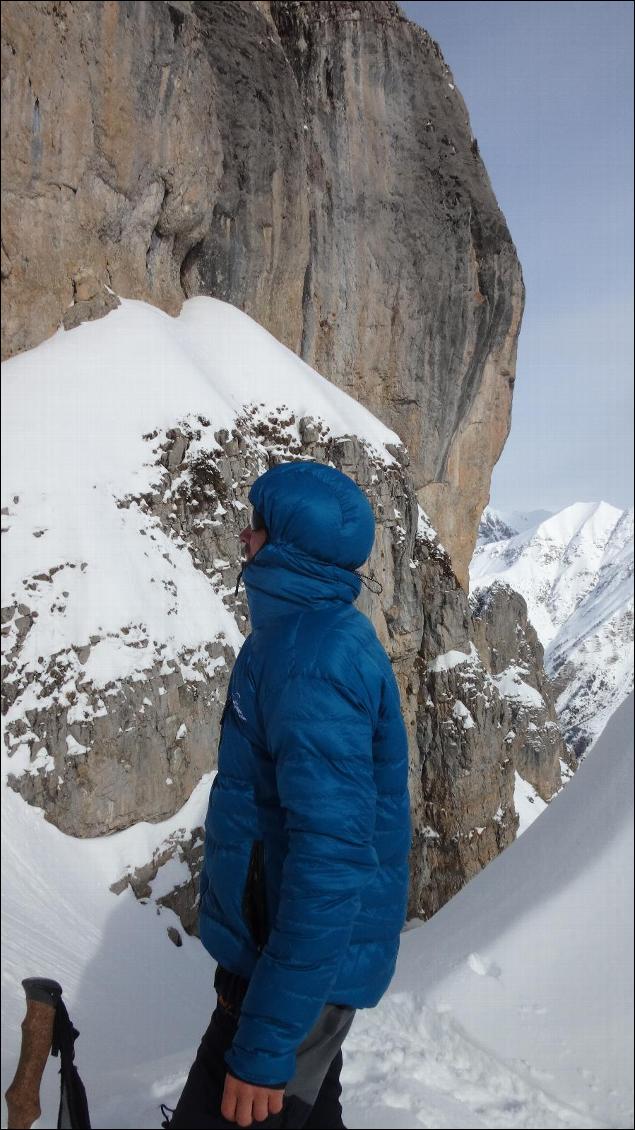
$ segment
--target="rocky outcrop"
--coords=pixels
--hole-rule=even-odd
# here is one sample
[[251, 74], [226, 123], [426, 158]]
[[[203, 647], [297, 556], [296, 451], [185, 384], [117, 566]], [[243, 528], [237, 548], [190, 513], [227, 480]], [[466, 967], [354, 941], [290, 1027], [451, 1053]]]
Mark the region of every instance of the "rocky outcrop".
[[[198, 882], [203, 860], [204, 846], [204, 828], [196, 827], [189, 833], [182, 830], [170, 836], [147, 864], [127, 870], [120, 880], [111, 885], [111, 890], [119, 896], [129, 886], [137, 899], [144, 904], [151, 900], [158, 910], [164, 907], [175, 912], [187, 934], [198, 936]], [[166, 877], [165, 867], [169, 864], [173, 869], [176, 863], [181, 874], [177, 880], [173, 873], [163, 886], [170, 889], [164, 890], [155, 886], [158, 876], [160, 884]], [[166, 930], [177, 946], [182, 944], [179, 931], [173, 925]]]
[[418, 673], [417, 749], [422, 805], [415, 829], [419, 845], [413, 860], [413, 895], [417, 912], [428, 918], [513, 840], [519, 827], [515, 801], [516, 774], [530, 783], [544, 800], [548, 800], [562, 787], [561, 762], [568, 767], [573, 763], [555, 720], [554, 692], [542, 669], [542, 648], [528, 620], [524, 600], [505, 586], [495, 588], [478, 601], [468, 599], [437, 542], [423, 542], [423, 637], [415, 666]]
[[[161, 661], [126, 681], [111, 681], [103, 691], [94, 687], [88, 669], [92, 650], [115, 639], [132, 649], [142, 646], [137, 632], [128, 636], [94, 637], [89, 647], [59, 652], [43, 658], [41, 673], [37, 680], [37, 699], [7, 725], [5, 739], [13, 756], [8, 784], [18, 789], [25, 800], [40, 807], [61, 830], [73, 836], [108, 835], [141, 820], [159, 821], [168, 817], [183, 804], [208, 767], [218, 734], [228, 670], [234, 662], [233, 651], [220, 641], [212, 641], [196, 655], [183, 651], [178, 662]], [[19, 650], [7, 650], [4, 661], [7, 697], [5, 711], [16, 694], [20, 706], [34, 680], [20, 672]]]
[[577, 767], [575, 756], [564, 740], [558, 723], [556, 711], [557, 688], [544, 671], [544, 650], [529, 619], [525, 600], [507, 584], [496, 583], [487, 589], [478, 590], [471, 600], [474, 637], [488, 671], [511, 709], [511, 728], [506, 738], [509, 753], [520, 776], [531, 784], [542, 799], [548, 802], [562, 786], [561, 763], [573, 770]]
[[[336, 384], [350, 392], [399, 434], [410, 453], [410, 469], [419, 500], [430, 514], [464, 587], [480, 515], [488, 498], [490, 477], [508, 432], [523, 288], [516, 252], [486, 174], [461, 96], [435, 42], [391, 3], [225, 3], [8, 2], [3, 5], [3, 357], [28, 348], [58, 328], [106, 311], [109, 293], [147, 299], [174, 314], [185, 296], [209, 293], [237, 304]], [[98, 289], [86, 298], [85, 278], [94, 278]]]
[[507, 707], [489, 681], [473, 641], [468, 600], [436, 538], [431, 540], [425, 532], [417, 539], [423, 567], [422, 635], [415, 667], [418, 679], [417, 712], [415, 832], [412, 868], [412, 910], [427, 919], [514, 838], [518, 824], [513, 802], [513, 767], [505, 745]]

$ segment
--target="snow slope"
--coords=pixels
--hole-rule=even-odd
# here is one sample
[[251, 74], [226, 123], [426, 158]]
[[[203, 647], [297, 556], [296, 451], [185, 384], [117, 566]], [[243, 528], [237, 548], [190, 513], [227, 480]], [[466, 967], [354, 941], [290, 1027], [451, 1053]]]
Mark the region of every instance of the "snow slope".
[[516, 533], [504, 517], [489, 509], [485, 513], [479, 540], [470, 568], [472, 590], [489, 586], [496, 581], [504, 581], [526, 598], [530, 619], [545, 649], [545, 668], [551, 676], [561, 675], [565, 686], [556, 705], [566, 735], [579, 753], [600, 734], [608, 718], [633, 688], [633, 510], [622, 511], [603, 502], [599, 503], [577, 503], [533, 525], [520, 524]]
[[[394, 983], [378, 1009], [360, 1012], [345, 1047], [344, 1118], [352, 1127], [632, 1127], [633, 757], [632, 698], [611, 719], [597, 745], [573, 779], [526, 832], [428, 922], [405, 932]], [[127, 866], [146, 860], [171, 831], [200, 824], [207, 800], [209, 780], [205, 780], [179, 814], [160, 825], [140, 825], [102, 840], [74, 841], [63, 835], [8, 788], [2, 788], [3, 858], [3, 990], [2, 1091], [16, 1068], [23, 1003], [20, 979], [36, 974], [61, 980], [71, 1015], [81, 1033], [75, 1056], [88, 1091], [93, 1127], [157, 1127], [160, 1101], [174, 1106], [213, 1006], [212, 965], [199, 942], [186, 936], [180, 949], [167, 940], [166, 925], [179, 923], [171, 911], [140, 905], [129, 890], [117, 897], [107, 889]], [[50, 1059], [45, 1072], [39, 1127], [54, 1127], [57, 1109], [57, 1062]]]
[[[399, 1116], [386, 1125], [538, 1127], [633, 1126], [633, 695], [612, 717], [598, 743], [567, 786], [523, 834], [421, 928], [404, 936], [396, 978], [384, 1006], [392, 1020], [391, 1030], [379, 1031], [379, 1010], [358, 1025], [356, 1036], [362, 1041], [364, 1024], [373, 1030], [385, 1063], [398, 1064], [393, 1049], [399, 1048], [406, 1056], [394, 1073], [395, 1088], [402, 1076], [414, 1078]], [[383, 1125], [370, 1119], [354, 1122], [359, 1126]]]
[[[220, 449], [214, 433], [230, 432], [241, 412], [252, 404], [265, 421], [275, 405], [290, 409], [296, 418], [289, 430], [298, 439], [298, 422], [306, 415], [322, 421], [333, 436], [356, 434], [385, 464], [396, 462], [384, 444], [400, 444], [399, 437], [359, 404], [309, 367], [252, 319], [229, 304], [205, 296], [187, 300], [176, 319], [144, 302], [126, 300], [106, 317], [54, 335], [41, 345], [6, 362], [2, 369], [2, 608], [30, 610], [35, 619], [19, 648], [19, 672], [12, 671], [6, 683], [18, 683], [5, 723], [23, 723], [30, 709], [71, 709], [69, 721], [84, 722], [108, 709], [99, 695], [121, 679], [139, 678], [156, 664], [179, 666], [184, 679], [212, 678], [220, 661], [206, 654], [211, 641], [222, 640], [237, 653], [244, 637], [223, 601], [222, 570], [229, 562], [218, 561], [217, 584], [199, 568], [185, 539], [167, 534], [159, 518], [137, 505], [120, 505], [120, 499], [162, 489], [168, 475], [157, 454], [162, 434], [184, 422], [202, 436], [190, 445], [190, 456]], [[30, 759], [28, 718], [25, 731], [13, 740], [12, 773], [53, 765], [44, 748], [34, 764]], [[19, 640], [20, 615], [3, 620], [4, 647], [9, 652]], [[226, 511], [221, 508], [204, 516], [206, 525], [220, 524]]]

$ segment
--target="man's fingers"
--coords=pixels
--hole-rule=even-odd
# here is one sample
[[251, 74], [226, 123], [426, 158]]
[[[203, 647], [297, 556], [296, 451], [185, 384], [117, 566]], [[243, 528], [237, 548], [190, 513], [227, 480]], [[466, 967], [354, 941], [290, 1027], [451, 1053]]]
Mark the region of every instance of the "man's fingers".
[[236, 1081], [231, 1075], [226, 1075], [225, 1080], [221, 1110], [222, 1117], [231, 1122], [235, 1121], [236, 1115], [237, 1094]]
[[244, 1127], [250, 1126], [253, 1121], [253, 1095], [246, 1090], [239, 1093], [236, 1109], [236, 1121], [239, 1126]]
[[237, 1079], [228, 1073], [225, 1078], [223, 1097], [221, 1105], [221, 1114], [228, 1122], [236, 1122], [239, 1127], [249, 1127], [254, 1121], [261, 1122], [271, 1115], [277, 1114], [282, 1110], [284, 1097], [284, 1090], [269, 1090], [265, 1088], [254, 1086]]
[[269, 1108], [267, 1100], [267, 1091], [261, 1091], [254, 1094], [253, 1109], [253, 1119], [256, 1121], [263, 1121], [269, 1116]]
[[282, 1110], [284, 1097], [284, 1090], [269, 1091], [268, 1113], [272, 1114], [277, 1114]]

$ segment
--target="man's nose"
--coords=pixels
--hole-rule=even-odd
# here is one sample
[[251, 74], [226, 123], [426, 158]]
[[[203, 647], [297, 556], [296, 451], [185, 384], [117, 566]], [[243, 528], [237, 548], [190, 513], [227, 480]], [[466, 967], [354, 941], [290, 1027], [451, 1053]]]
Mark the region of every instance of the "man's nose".
[[239, 536], [239, 540], [242, 542], [248, 543], [250, 539], [251, 533], [251, 527], [249, 526], [242, 530]]

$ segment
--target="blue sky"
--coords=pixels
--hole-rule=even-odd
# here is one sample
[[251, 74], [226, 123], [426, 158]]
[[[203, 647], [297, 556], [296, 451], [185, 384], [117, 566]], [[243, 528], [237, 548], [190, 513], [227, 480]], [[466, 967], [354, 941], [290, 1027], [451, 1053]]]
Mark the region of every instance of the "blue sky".
[[559, 509], [573, 501], [603, 500], [624, 508], [633, 502], [633, 402], [632, 347], [633, 303], [633, 146], [633, 5], [629, 2], [477, 2], [402, 2], [406, 15], [425, 27], [439, 45], [467, 105], [474, 134], [519, 255], [527, 292], [525, 315], [520, 337], [511, 434], [492, 479], [491, 504], [502, 508]]

